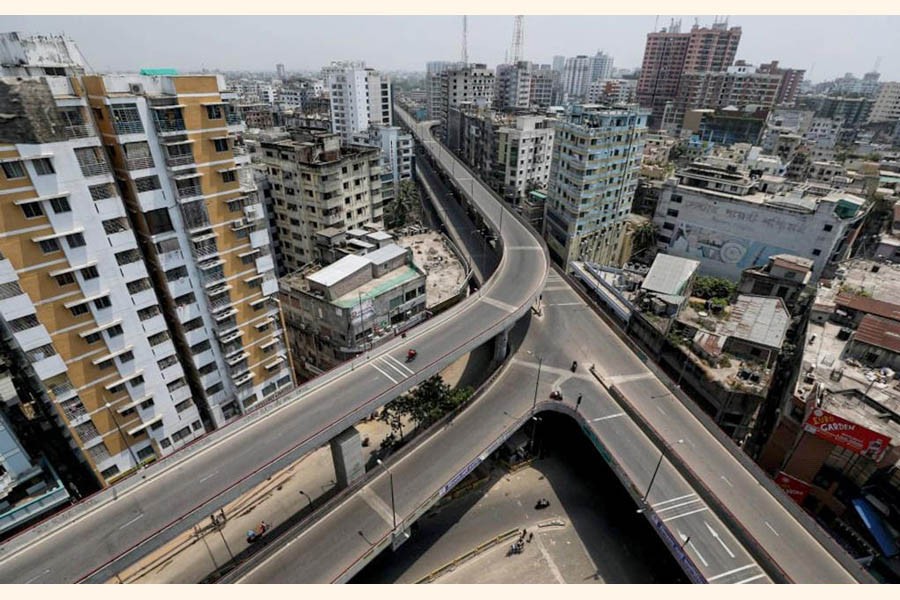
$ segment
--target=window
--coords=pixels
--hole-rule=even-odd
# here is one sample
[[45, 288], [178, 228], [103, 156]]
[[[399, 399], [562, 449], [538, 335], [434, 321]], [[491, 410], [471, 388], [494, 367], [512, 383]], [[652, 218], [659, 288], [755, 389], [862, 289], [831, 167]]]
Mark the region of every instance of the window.
[[35, 170], [38, 175], [45, 175], [54, 174], [55, 172], [51, 159], [47, 158], [40, 158], [32, 161]]
[[66, 241], [70, 248], [82, 247], [86, 245], [86, 242], [83, 234], [79, 232], [79, 233], [70, 234], [66, 236]]
[[213, 139], [215, 150], [217, 152], [224, 152], [228, 150], [228, 143], [227, 139]]
[[110, 327], [106, 330], [108, 337], [111, 338], [117, 337], [123, 334], [123, 328], [119, 324]]
[[196, 431], [202, 429], [202, 424], [200, 420], [196, 420], [191, 424], [192, 430]]
[[221, 173], [223, 181], [227, 183], [236, 181], [236, 173], [232, 170], [228, 170], [230, 171], [225, 171]]
[[165, 274], [166, 279], [170, 282], [182, 279], [188, 277], [188, 273], [185, 266], [180, 266], [173, 269], [166, 271]]
[[153, 446], [147, 446], [137, 451], [137, 457], [142, 461], [148, 460], [156, 457], [156, 455], [152, 447]]
[[46, 254], [61, 250], [58, 241], [55, 239], [49, 239], [47, 240], [43, 240], [38, 243], [42, 251]]
[[185, 377], [181, 377], [167, 384], [167, 388], [170, 393], [186, 385]]
[[164, 208], [154, 210], [145, 212], [144, 215], [146, 219], [151, 235], [157, 235], [163, 233], [169, 232], [174, 230], [168, 210], [169, 209]]
[[133, 179], [138, 193], [140, 193], [160, 189], [160, 184], [157, 176], [150, 176]]
[[825, 224], [827, 225], [824, 225], [823, 229], [825, 232], [829, 232], [832, 231], [833, 227], [833, 225], [829, 224]]
[[80, 270], [80, 274], [85, 281], [90, 280], [99, 277], [99, 272], [95, 266], [91, 266]]
[[99, 309], [107, 308], [111, 306], [111, 301], [108, 295], [94, 300], [94, 306]]
[[58, 197], [50, 199], [50, 204], [54, 212], [54, 213], [58, 214], [67, 212], [71, 212], [71, 207], [69, 202], [66, 197]]
[[31, 362], [38, 362], [48, 357], [56, 355], [57, 353], [51, 344], [47, 344], [33, 349], [26, 352], [26, 355]]
[[813, 249], [812, 251], [812, 255], [814, 256], [818, 256], [821, 255], [821, 250], [819, 249]]
[[171, 442], [168, 437], [163, 439], [159, 441], [161, 448], [165, 449], [171, 446]]
[[160, 314], [160, 310], [158, 305], [153, 305], [137, 311], [139, 318], [143, 321], [151, 318], [156, 316]]
[[124, 364], [133, 360], [134, 360], [134, 353], [129, 350], [119, 355], [119, 360], [120, 364]]
[[[100, 341], [101, 337], [100, 333], [95, 332], [84, 336], [85, 342], [90, 345]], [[86, 313], [86, 308], [85, 311]]]
[[44, 215], [44, 213], [40, 203], [38, 202], [31, 202], [20, 205], [26, 219], [30, 219], [39, 217]]
[[24, 292], [20, 285], [17, 281], [13, 281], [1, 284], [0, 285], [0, 299], [6, 299], [23, 294]]
[[10, 161], [1, 163], [6, 179], [11, 179], [24, 178], [26, 175], [23, 165], [21, 161], [15, 160], [17, 161]]
[[134, 388], [144, 383], [144, 377], [141, 375], [137, 375], [139, 376], [135, 377], [128, 382], [128, 385], [133, 388]]
[[145, 410], [146, 410], [154, 406], [154, 400], [151, 398], [139, 404], [140, 409]]
[[88, 187], [92, 200], [96, 201], [113, 197], [115, 194], [111, 184], [105, 183]]
[[210, 119], [219, 119], [223, 118], [222, 109], [220, 105], [206, 105], [207, 117]]
[[101, 476], [105, 479], [109, 479], [113, 477], [119, 473], [119, 467], [116, 465], [114, 465], [102, 471], [101, 472]]
[[211, 396], [219, 392], [223, 389], [223, 385], [220, 381], [216, 383], [205, 390], [205, 391], [208, 396]]
[[120, 266], [140, 261], [140, 253], [135, 249], [131, 249], [129, 250], [123, 251], [115, 254], [117, 262]]
[[154, 423], [150, 426], [150, 430], [156, 431], [163, 427], [163, 423], [162, 421], [158, 421]]
[[129, 230], [129, 226], [127, 220], [121, 217], [103, 221], [103, 227], [106, 234], [109, 235]]
[[158, 361], [158, 366], [161, 371], [177, 363], [177, 358], [174, 354], [164, 358]]
[[184, 329], [186, 332], [195, 330], [203, 326], [203, 322], [201, 317], [198, 317], [184, 323]]
[[73, 273], [65, 273], [58, 275], [54, 276], [54, 278], [60, 287], [68, 285], [75, 283], [75, 279]]
[[190, 348], [192, 355], [198, 354], [210, 349], [211, 347], [209, 340], [204, 340], [194, 345]]
[[186, 437], [190, 436], [190, 427], [186, 427], [172, 434], [171, 438], [172, 438], [173, 442], [177, 442]]
[[138, 280], [133, 281], [126, 284], [129, 294], [133, 295], [145, 290], [150, 289], [151, 286], [148, 278], [143, 278]]
[[149, 337], [148, 340], [151, 346], [156, 346], [165, 342], [169, 340], [169, 335], [167, 331], [163, 331]]
[[109, 368], [113, 366], [113, 361], [110, 359], [108, 359], [97, 363], [96, 367], [101, 370], [104, 370]]
[[217, 370], [215, 362], [210, 362], [200, 368], [199, 371], [200, 375], [207, 375], [214, 372]]

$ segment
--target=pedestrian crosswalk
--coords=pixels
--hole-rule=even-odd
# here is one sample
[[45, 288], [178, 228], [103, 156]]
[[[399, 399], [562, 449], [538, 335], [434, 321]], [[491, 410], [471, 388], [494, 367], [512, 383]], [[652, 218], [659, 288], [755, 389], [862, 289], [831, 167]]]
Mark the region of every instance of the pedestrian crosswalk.
[[399, 360], [388, 354], [377, 357], [370, 363], [372, 367], [382, 375], [395, 384], [415, 374], [415, 371]]

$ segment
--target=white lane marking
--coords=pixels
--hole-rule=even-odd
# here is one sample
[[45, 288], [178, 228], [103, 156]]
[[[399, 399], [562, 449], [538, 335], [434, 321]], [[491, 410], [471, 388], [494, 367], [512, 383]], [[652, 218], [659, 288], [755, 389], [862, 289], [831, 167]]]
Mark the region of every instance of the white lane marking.
[[141, 514], [136, 517], [120, 526], [118, 529], [123, 529], [128, 526], [143, 518], [145, 514]]
[[623, 416], [626, 414], [622, 412], [601, 417], [591, 419], [591, 422], [596, 422], [603, 421]]
[[708, 583], [722, 578], [735, 573], [758, 566], [756, 563], [751, 563], [744, 566], [716, 575], [707, 579]]
[[410, 375], [412, 375], [416, 372], [410, 368], [397, 359], [387, 353], [383, 358], [389, 359], [392, 363], [397, 365], [402, 369], [406, 371]]
[[737, 584], [745, 584], [752, 581], [762, 578], [767, 576], [765, 574], [760, 574], [734, 583]]
[[654, 405], [656, 409], [664, 415], [667, 415], [666, 411], [663, 409], [658, 405]]
[[25, 584], [31, 583], [40, 578], [51, 572], [51, 570], [46, 568], [43, 572], [35, 576], [24, 582]]
[[697, 513], [702, 512], [708, 510], [708, 507], [703, 507], [703, 508], [685, 513], [672, 517], [666, 518], [668, 519], [663, 519], [663, 522], [667, 522], [684, 517]]
[[503, 250], [542, 250], [541, 246], [505, 246]]
[[734, 487], [732, 483], [723, 475], [719, 477], [728, 485], [728, 486], [733, 488]]
[[685, 495], [665, 500], [656, 503], [651, 505], [652, 508], [655, 508], [664, 504], [666, 504], [689, 498], [698, 494], [694, 493], [691, 493]]
[[394, 517], [390, 507], [368, 486], [367, 486], [360, 489], [359, 494], [370, 507], [388, 524], [392, 524]]
[[395, 372], [400, 375], [401, 379], [405, 379], [408, 375], [405, 371], [402, 370], [392, 362], [383, 358], [385, 357], [378, 357], [382, 365], [388, 368], [393, 370]]
[[699, 497], [688, 501], [672, 505], [666, 507], [661, 509], [657, 509], [656, 512], [659, 513], [689, 505], [697, 503], [702, 501]]
[[562, 302], [558, 303], [544, 303], [544, 306], [574, 306], [578, 305], [582, 306], [586, 306], [587, 305], [583, 302]]
[[486, 303], [505, 311], [509, 313], [514, 312], [518, 308], [511, 305], [495, 299], [488, 297], [482, 297], [481, 300]]
[[655, 377], [652, 373], [648, 372], [639, 373], [627, 375], [615, 375], [608, 378], [615, 384], [620, 384], [643, 380], [644, 379], [650, 379]]
[[693, 541], [690, 541], [689, 537], [679, 530], [677, 530], [678, 535], [685, 545], [689, 546], [697, 556], [702, 563], [704, 567], [709, 567], [708, 563], [703, 556], [697, 549], [693, 543]]
[[775, 535], [780, 537], [780, 535], [768, 521], [764, 521], [764, 523]]
[[211, 478], [217, 474], [218, 474], [218, 471], [214, 471], [208, 475], [198, 480], [198, 483], [201, 483]]
[[704, 523], [710, 533], [720, 544], [725, 550], [732, 559], [736, 557], [735, 556], [730, 549], [721, 538], [718, 533], [713, 529], [709, 523], [704, 520]]
[[538, 548], [555, 578], [559, 584], [565, 584], [566, 582], [554, 561], [541, 540], [541, 534], [539, 533], [534, 537]]
[[395, 384], [399, 383], [398, 382], [398, 381], [386, 373], [376, 365], [375, 364], [371, 364], [371, 366]]

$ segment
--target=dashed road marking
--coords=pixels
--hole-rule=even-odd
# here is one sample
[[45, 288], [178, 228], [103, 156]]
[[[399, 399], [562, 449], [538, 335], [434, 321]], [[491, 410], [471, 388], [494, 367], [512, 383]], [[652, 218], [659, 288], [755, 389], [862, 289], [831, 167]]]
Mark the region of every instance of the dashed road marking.
[[518, 309], [511, 305], [495, 299], [490, 297], [482, 297], [482, 301], [507, 312], [514, 312]]
[[622, 412], [601, 417], [591, 419], [591, 422], [596, 422], [603, 421], [623, 416], [626, 414]]
[[398, 366], [402, 371], [406, 371], [410, 375], [414, 375], [415, 371], [411, 369], [403, 363], [397, 359], [390, 355], [386, 354], [381, 357], [387, 360], [391, 362], [390, 363]]
[[737, 582], [734, 583], [736, 584], [745, 584], [755, 580], [760, 579], [767, 576], [764, 574], [760, 574]]
[[667, 522], [698, 513], [704, 511], [709, 510], [708, 507], [704, 507], [697, 510], [692, 511], [664, 519], [663, 518], [663, 522]]
[[143, 518], [145, 514], [141, 514], [136, 517], [132, 519], [120, 526], [119, 527], [118, 529], [123, 529], [128, 526]]
[[737, 568], [724, 572], [712, 577], [708, 578], [707, 581], [710, 582], [717, 580], [732, 574], [751, 568], [758, 567], [758, 565], [754, 563], [751, 563], [738, 568]]
[[702, 501], [699, 497], [694, 499], [690, 500], [680, 503], [668, 506], [660, 509], [656, 509], [656, 512], [659, 513], [678, 508], [692, 504], [694, 504]]
[[391, 376], [389, 375], [376, 365], [372, 364], [371, 366], [388, 379], [395, 384], [399, 383], [398, 382], [398, 381]]
[[780, 535], [768, 521], [764, 521], [764, 523], [775, 535], [780, 537]]
[[652, 509], [662, 505], [677, 501], [686, 499], [698, 495], [695, 493], [691, 493], [685, 495], [676, 497], [661, 501], [651, 505]]

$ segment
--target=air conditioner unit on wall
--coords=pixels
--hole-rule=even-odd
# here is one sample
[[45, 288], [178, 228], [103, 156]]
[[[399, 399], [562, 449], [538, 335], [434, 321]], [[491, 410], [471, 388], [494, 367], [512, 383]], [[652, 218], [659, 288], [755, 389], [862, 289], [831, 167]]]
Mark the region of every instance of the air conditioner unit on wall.
[[138, 83], [132, 83], [128, 85], [131, 94], [139, 95], [144, 93], [144, 89], [142, 84]]

